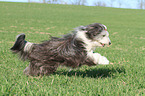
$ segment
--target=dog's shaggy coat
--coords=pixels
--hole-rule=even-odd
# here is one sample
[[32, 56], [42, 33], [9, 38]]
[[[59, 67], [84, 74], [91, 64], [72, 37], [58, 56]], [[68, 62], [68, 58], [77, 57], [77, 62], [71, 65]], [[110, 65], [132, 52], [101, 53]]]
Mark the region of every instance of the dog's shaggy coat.
[[40, 44], [36, 44], [25, 41], [25, 34], [22, 34], [18, 35], [15, 43], [13, 47], [11, 48], [12, 52], [17, 53], [19, 54], [21, 59], [26, 60], [28, 59], [30, 63], [28, 67], [24, 70], [24, 74], [29, 75], [37, 75], [35, 76], [42, 75], [48, 75], [56, 71], [56, 70], [59, 65], [63, 65], [74, 68], [79, 67], [83, 65], [87, 65], [90, 66], [100, 64], [109, 64], [109, 62], [106, 57], [102, 56], [98, 53], [94, 53], [93, 51], [97, 46], [104, 47], [105, 45], [109, 45], [112, 43], [111, 42], [108, 36], [109, 36], [108, 31], [107, 33], [107, 28], [105, 25], [97, 23], [96, 23], [85, 26], [82, 26], [75, 29], [72, 33], [65, 35], [61, 38], [53, 37], [48, 41], [46, 41]]

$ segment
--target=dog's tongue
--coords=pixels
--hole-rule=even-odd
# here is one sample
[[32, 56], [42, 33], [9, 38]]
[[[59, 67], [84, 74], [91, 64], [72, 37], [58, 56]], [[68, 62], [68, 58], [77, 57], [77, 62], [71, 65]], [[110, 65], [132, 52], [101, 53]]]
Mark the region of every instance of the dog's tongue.
[[103, 48], [105, 45], [106, 44], [102, 44]]

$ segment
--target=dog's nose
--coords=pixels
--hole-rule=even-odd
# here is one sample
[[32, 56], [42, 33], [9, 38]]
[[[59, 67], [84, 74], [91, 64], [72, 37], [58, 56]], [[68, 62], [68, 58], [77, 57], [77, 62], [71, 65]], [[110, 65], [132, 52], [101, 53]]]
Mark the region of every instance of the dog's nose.
[[111, 45], [111, 42], [109, 42], [109, 45]]

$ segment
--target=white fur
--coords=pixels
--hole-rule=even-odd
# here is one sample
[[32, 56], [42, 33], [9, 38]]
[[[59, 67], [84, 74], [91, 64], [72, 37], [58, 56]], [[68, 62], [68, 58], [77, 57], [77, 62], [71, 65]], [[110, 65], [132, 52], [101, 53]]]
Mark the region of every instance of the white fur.
[[27, 42], [24, 48], [24, 52], [30, 52], [33, 46], [32, 47], [33, 43]]
[[78, 31], [76, 37], [76, 38], [81, 40], [85, 43], [84, 47], [85, 46], [87, 52], [92, 52], [90, 51], [95, 50], [95, 48], [100, 44], [98, 42], [90, 40], [86, 37], [86, 32], [84, 31]]
[[99, 35], [105, 35], [105, 37], [101, 38], [98, 39], [98, 40], [100, 43], [108, 45], [109, 43], [110, 42], [111, 42], [109, 38], [109, 34], [108, 31], [104, 31]]
[[109, 61], [106, 57], [102, 56], [98, 53], [88, 52], [87, 57], [88, 55], [88, 59], [89, 58], [96, 64], [100, 64], [104, 65], [109, 64]]
[[106, 31], [107, 29], [107, 27], [106, 26], [102, 24], [104, 27]]
[[[94, 38], [96, 40], [92, 41], [94, 40], [89, 40], [86, 36], [86, 32], [84, 31], [78, 31], [77, 34], [76, 38], [80, 39], [81, 40], [86, 44], [84, 45], [86, 49], [88, 58], [92, 60], [95, 64], [103, 64], [104, 65], [109, 64], [109, 61], [106, 57], [102, 56], [98, 53], [93, 53], [93, 50], [97, 47], [102, 47], [102, 43], [103, 44], [109, 45], [109, 42], [111, 42], [109, 38], [109, 34], [108, 31], [104, 31], [100, 33], [102, 34], [100, 34]], [[104, 25], [106, 29], [108, 28]], [[105, 35], [104, 37], [102, 36]]]

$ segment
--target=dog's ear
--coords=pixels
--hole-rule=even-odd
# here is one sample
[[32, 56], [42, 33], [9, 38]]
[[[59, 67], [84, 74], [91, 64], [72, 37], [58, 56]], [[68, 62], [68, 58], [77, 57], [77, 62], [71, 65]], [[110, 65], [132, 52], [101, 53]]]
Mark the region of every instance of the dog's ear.
[[93, 30], [89, 31], [91, 30], [87, 31], [86, 30], [86, 34], [89, 39], [93, 39], [96, 35], [97, 37], [98, 32], [92, 31]]
[[88, 38], [92, 39], [96, 36], [101, 33], [103, 29], [102, 28], [98, 23], [96, 24], [92, 24], [87, 26], [86, 29], [86, 33], [88, 37]]

